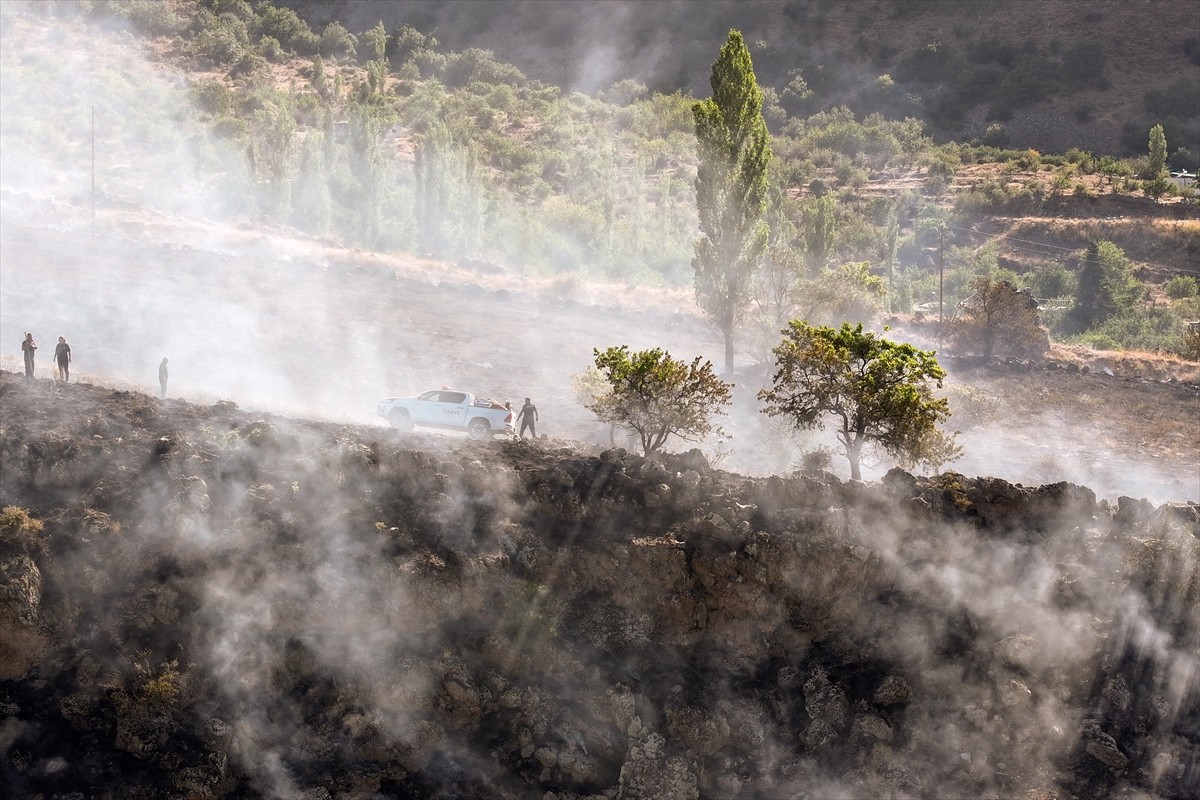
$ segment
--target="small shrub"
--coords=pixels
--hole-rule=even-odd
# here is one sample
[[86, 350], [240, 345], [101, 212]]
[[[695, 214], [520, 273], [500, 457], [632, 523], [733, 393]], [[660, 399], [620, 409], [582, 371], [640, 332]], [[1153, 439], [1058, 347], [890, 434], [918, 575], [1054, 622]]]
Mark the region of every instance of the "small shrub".
[[217, 64], [231, 64], [243, 54], [243, 45], [233, 31], [223, 26], [205, 27], [193, 40], [191, 47], [195, 56]]
[[266, 36], [261, 39], [259, 46], [259, 51], [262, 56], [268, 60], [277, 63], [283, 60], [284, 54], [282, 46], [278, 40], [273, 37]]
[[829, 471], [832, 467], [834, 452], [831, 448], [822, 446], [802, 452], [800, 459], [795, 468], [796, 472], [804, 475], [813, 476]]
[[186, 28], [187, 22], [174, 11], [171, 4], [157, 0], [134, 0], [124, 3], [110, 6], [126, 17], [138, 27], [150, 35], [159, 36], [176, 36]]
[[248, 77], [268, 71], [269, 67], [267, 61], [261, 56], [255, 53], [250, 52], [246, 52], [239, 57], [234, 65], [230, 69], [228, 74], [232, 77]]
[[136, 666], [138, 673], [144, 680], [138, 691], [139, 698], [150, 704], [163, 706], [172, 704], [179, 697], [181, 679], [178, 660], [172, 660], [161, 664], [157, 672], [150, 667], [148, 661], [142, 659]]
[[48, 548], [44, 534], [44, 527], [42, 522], [34, 518], [24, 509], [13, 506], [8, 506], [0, 510], [0, 553], [23, 553], [28, 555], [45, 554]]
[[1181, 275], [1171, 278], [1166, 284], [1165, 289], [1167, 296], [1173, 299], [1182, 299], [1196, 296], [1200, 291], [1200, 285], [1194, 277]]
[[209, 81], [193, 85], [190, 90], [191, 97], [194, 104], [205, 112], [214, 116], [220, 116], [231, 112], [234, 104], [232, 90], [224, 83], [220, 81]]
[[1000, 122], [992, 122], [988, 126], [981, 141], [985, 145], [993, 147], [1005, 147], [1008, 143], [1008, 135], [1005, 126]]
[[951, 416], [951, 426], [964, 430], [986, 424], [996, 419], [1001, 405], [998, 400], [974, 387], [956, 384], [947, 386], [944, 391], [946, 397], [950, 404]]

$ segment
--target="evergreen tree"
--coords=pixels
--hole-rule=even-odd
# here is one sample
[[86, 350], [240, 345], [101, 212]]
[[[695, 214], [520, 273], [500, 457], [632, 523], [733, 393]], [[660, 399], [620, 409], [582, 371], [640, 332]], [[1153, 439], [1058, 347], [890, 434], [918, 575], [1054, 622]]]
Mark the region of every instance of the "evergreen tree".
[[1130, 308], [1143, 290], [1133, 273], [1129, 260], [1118, 246], [1108, 241], [1098, 241], [1089, 244], [1079, 273], [1075, 295], [1075, 301], [1067, 320], [1068, 331], [1075, 333], [1085, 331]]
[[756, 81], [750, 56], [740, 32], [731, 30], [711, 73], [712, 98], [694, 103], [692, 108], [699, 155], [696, 188], [701, 237], [695, 241], [693, 263], [697, 301], [723, 333], [725, 342], [725, 372], [730, 375], [734, 368], [733, 330], [748, 308], [752, 292], [752, 280], [767, 244], [767, 230], [761, 219], [767, 203], [768, 167], [772, 156], [762, 112], [763, 94]]
[[318, 95], [324, 98], [328, 91], [328, 87], [323, 59], [318, 54], [314, 60], [312, 71], [311, 83]]

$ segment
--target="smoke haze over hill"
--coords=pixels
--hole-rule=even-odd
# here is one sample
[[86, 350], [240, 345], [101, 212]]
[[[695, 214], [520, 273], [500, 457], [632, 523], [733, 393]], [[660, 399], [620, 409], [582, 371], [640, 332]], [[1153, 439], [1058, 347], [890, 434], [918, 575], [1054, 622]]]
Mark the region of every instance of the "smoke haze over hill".
[[[134, 36], [97, 30], [92, 52], [76, 19], [61, 5], [61, 22], [38, 31], [6, 16], [0, 119], [0, 662], [0, 786], [6, 796], [253, 798], [543, 797], [690, 800], [701, 797], [1193, 797], [1200, 782], [1200, 564], [1200, 494], [1193, 385], [1024, 365], [954, 362], [949, 383], [986, 396], [960, 415], [967, 455], [954, 472], [922, 478], [876, 463], [864, 483], [794, 473], [801, 453], [833, 438], [791, 436], [761, 415], [753, 395], [770, 370], [755, 364], [738, 373], [730, 440], [651, 460], [608, 446], [609, 433], [570, 397], [570, 376], [587, 366], [594, 346], [664, 347], [677, 357], [716, 356], [722, 344], [684, 292], [608, 286], [347, 248], [232, 211], [231, 191], [260, 192], [244, 154], [205, 132], [186, 96], [186, 81], [144, 57]], [[389, 430], [373, 415], [376, 399], [446, 384], [539, 405], [547, 440], [485, 442]], [[40, 343], [35, 381], [17, 375], [16, 344], [30, 330]], [[73, 344], [72, 383], [48, 379], [56, 336]], [[96, 218], [91, 220], [91, 106], [96, 106]], [[166, 401], [150, 394], [162, 356], [172, 364]], [[610, 79], [608, 54], [595, 50], [587, 81]]]

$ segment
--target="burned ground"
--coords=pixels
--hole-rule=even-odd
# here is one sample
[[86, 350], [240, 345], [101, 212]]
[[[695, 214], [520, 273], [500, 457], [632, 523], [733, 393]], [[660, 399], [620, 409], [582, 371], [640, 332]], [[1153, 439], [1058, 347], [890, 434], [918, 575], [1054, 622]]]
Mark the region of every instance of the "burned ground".
[[1200, 514], [1194, 504], [1108, 503], [1083, 486], [1061, 482], [1034, 488], [953, 473], [924, 478], [893, 470], [880, 483], [844, 483], [829, 475], [752, 479], [712, 468], [698, 451], [655, 459], [564, 441], [486, 443], [247, 412], [228, 402], [200, 405], [98, 386], [34, 381], [0, 372], [0, 502], [3, 506], [0, 696], [7, 796], [246, 797], [527, 797], [552, 792], [559, 798], [1115, 796], [1191, 797], [1200, 781], [1200, 720], [1194, 654], [1200, 641]]

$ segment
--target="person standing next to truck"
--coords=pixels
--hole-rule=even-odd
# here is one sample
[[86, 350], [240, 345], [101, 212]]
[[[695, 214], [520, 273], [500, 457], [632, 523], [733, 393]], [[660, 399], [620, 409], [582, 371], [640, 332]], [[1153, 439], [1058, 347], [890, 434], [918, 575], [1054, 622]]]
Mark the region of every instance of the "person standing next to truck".
[[519, 438], [523, 439], [526, 428], [529, 429], [533, 438], [537, 439], [536, 428], [536, 421], [539, 419], [536, 407], [531, 402], [531, 398], [526, 397], [522, 408], [517, 416], [517, 420], [521, 422], [520, 427]]
[[34, 376], [34, 357], [37, 346], [34, 341], [32, 333], [28, 332], [22, 344], [22, 348], [24, 359], [25, 375], [27, 380], [33, 380]]
[[54, 355], [59, 375], [64, 382], [69, 382], [69, 367], [71, 360], [71, 347], [66, 343], [65, 337], [59, 336]]

